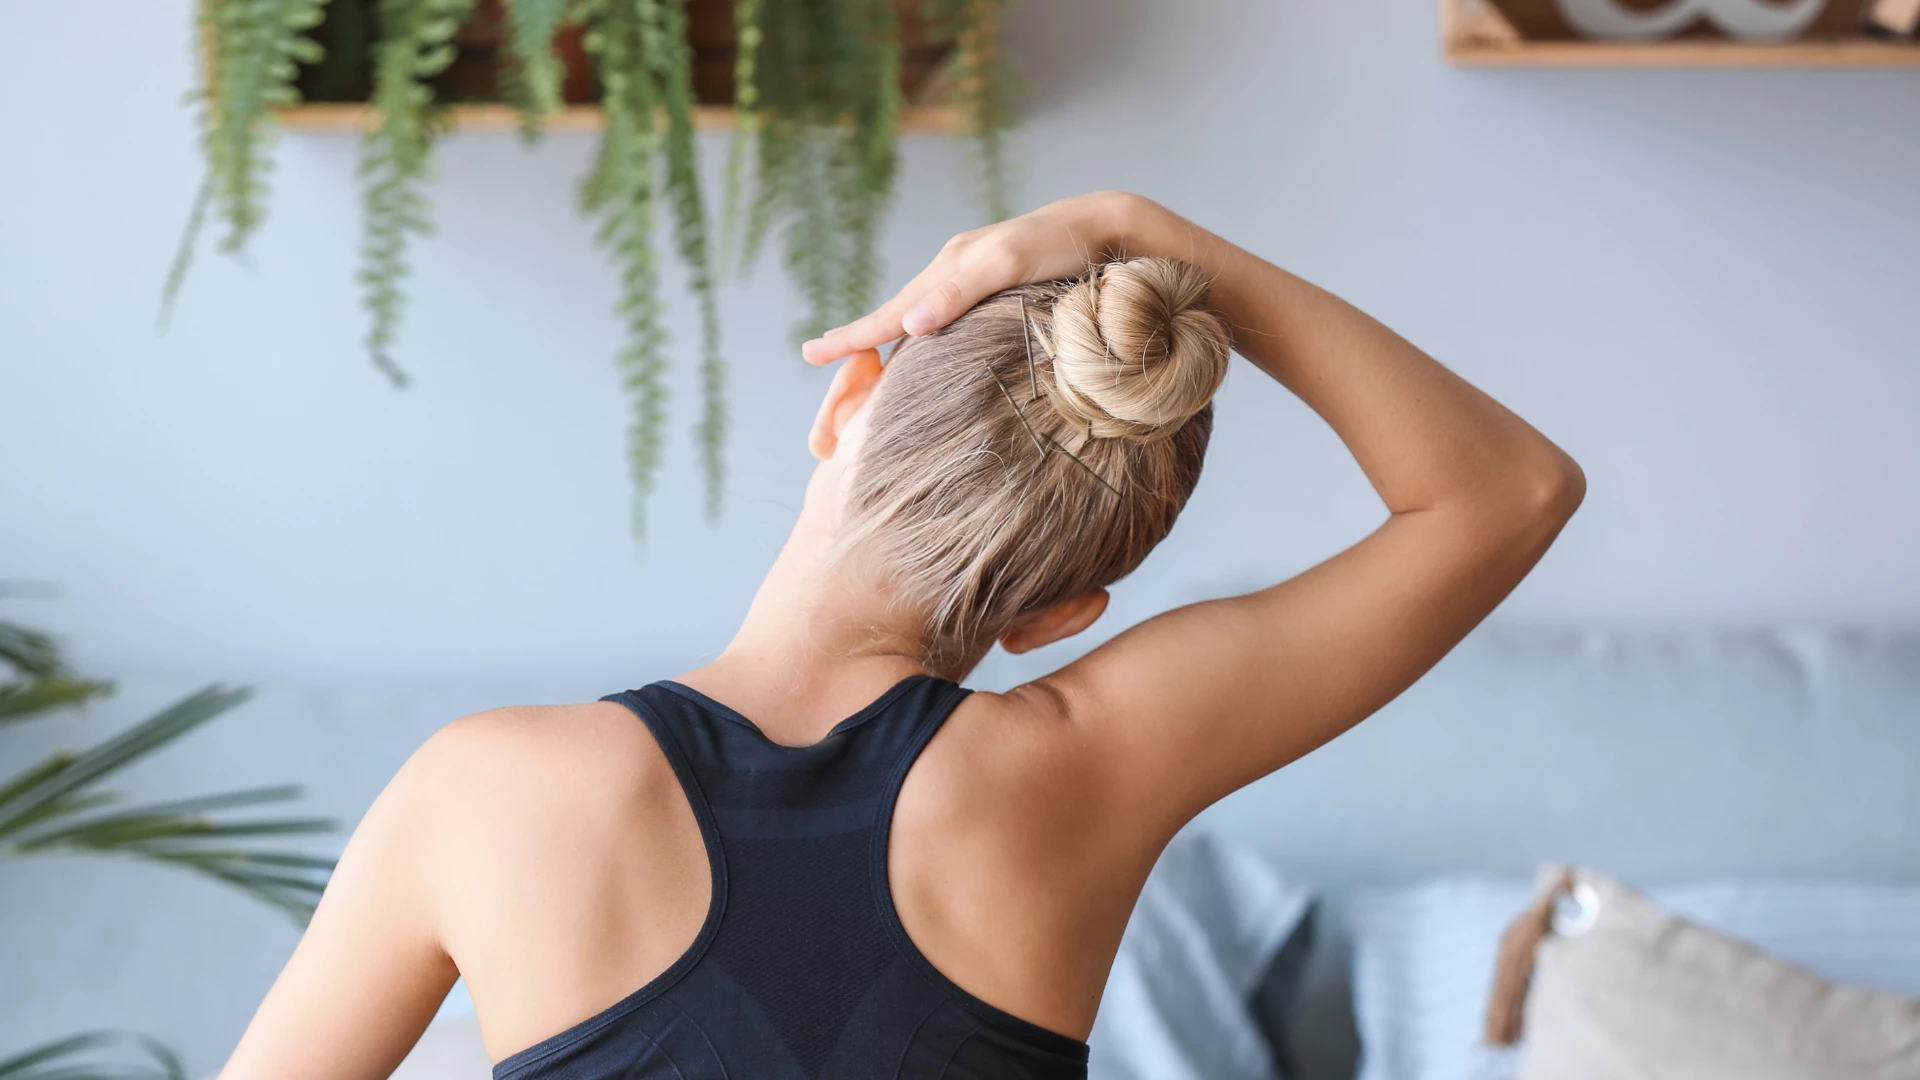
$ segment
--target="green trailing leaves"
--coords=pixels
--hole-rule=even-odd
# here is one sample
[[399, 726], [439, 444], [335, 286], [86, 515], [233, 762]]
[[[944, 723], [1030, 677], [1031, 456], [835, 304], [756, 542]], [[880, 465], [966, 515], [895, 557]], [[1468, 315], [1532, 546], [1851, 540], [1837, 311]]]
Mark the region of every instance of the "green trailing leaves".
[[407, 273], [406, 249], [409, 237], [431, 235], [432, 227], [426, 200], [420, 189], [429, 170], [432, 146], [442, 124], [429, 80], [445, 70], [457, 54], [452, 40], [460, 23], [470, 12], [475, 0], [380, 0], [379, 11], [384, 36], [376, 48], [372, 105], [376, 118], [362, 145], [361, 172], [365, 186], [361, 282], [371, 320], [365, 344], [374, 365], [397, 386], [406, 385], [406, 375], [390, 354], [405, 309], [400, 284]]
[[204, 0], [204, 11], [213, 28], [208, 88], [205, 100], [213, 212], [228, 230], [220, 245], [228, 252], [240, 251], [264, 217], [265, 177], [271, 166], [267, 139], [272, 109], [298, 104], [299, 96], [294, 84], [298, 64], [318, 62], [322, 52], [308, 32], [322, 20], [324, 0]]
[[582, 6], [588, 25], [585, 41], [601, 81], [606, 122], [595, 164], [582, 187], [582, 208], [601, 222], [596, 237], [619, 268], [622, 283], [615, 307], [626, 326], [627, 342], [616, 359], [632, 403], [627, 447], [635, 493], [634, 524], [637, 535], [645, 532], [644, 508], [661, 461], [666, 410], [666, 337], [658, 295], [659, 276], [653, 240], [656, 200], [664, 193], [672, 214], [675, 244], [700, 311], [702, 412], [697, 428], [710, 517], [718, 517], [724, 481], [725, 365], [719, 347], [719, 319], [694, 138], [691, 52], [687, 44], [684, 0], [592, 0]]
[[948, 90], [949, 100], [960, 109], [968, 133], [975, 141], [973, 180], [990, 221], [999, 221], [1011, 216], [1011, 198], [1007, 177], [1008, 167], [1005, 136], [1013, 120], [1011, 103], [1014, 81], [1000, 42], [1000, 29], [1005, 0], [923, 0], [922, 13], [933, 33], [955, 40]]
[[161, 324], [166, 323], [190, 264], [193, 249], [209, 212], [226, 227], [220, 246], [227, 253], [239, 254], [265, 216], [272, 110], [299, 103], [295, 80], [299, 65], [319, 62], [323, 52], [309, 32], [322, 21], [325, 0], [201, 0], [197, 25], [205, 53], [203, 86], [192, 96], [200, 104], [202, 144], [208, 165], [207, 177], [196, 200], [163, 290]]
[[500, 74], [503, 97], [518, 110], [520, 135], [529, 143], [537, 138], [546, 119], [561, 108], [565, 69], [553, 46], [553, 39], [568, 14], [568, 0], [511, 0], [505, 5], [510, 47]]
[[[947, 86], [975, 139], [980, 197], [996, 220], [1009, 212], [1004, 133], [1010, 121], [1009, 78], [997, 37], [1004, 0], [731, 0], [737, 35], [733, 75], [736, 121], [727, 156], [718, 245], [711, 242], [698, 168], [692, 55], [687, 40], [687, 0], [502, 0], [507, 36], [497, 83], [529, 143], [561, 108], [568, 73], [554, 37], [568, 22], [582, 22], [606, 117], [605, 132], [580, 200], [620, 277], [616, 305], [625, 340], [615, 360], [631, 402], [627, 447], [638, 533], [664, 457], [668, 350], [654, 233], [663, 206], [698, 315], [700, 411], [694, 426], [709, 518], [721, 511], [725, 478], [727, 367], [721, 351], [715, 279], [719, 263], [748, 270], [777, 235], [784, 265], [806, 305], [795, 336], [807, 338], [868, 311], [880, 286], [879, 238], [896, 180], [902, 50], [899, 11], [914, 9], [935, 35], [956, 41]], [[397, 386], [406, 380], [392, 353], [404, 314], [409, 244], [432, 230], [424, 186], [444, 117], [434, 86], [455, 56], [454, 37], [476, 0], [334, 0], [343, 17], [324, 29], [340, 56], [314, 74], [314, 87], [353, 85], [344, 55], [371, 39], [372, 126], [363, 143], [364, 227], [360, 280], [370, 320], [366, 346], [376, 366]], [[294, 103], [297, 66], [323, 60], [311, 32], [328, 0], [201, 0], [200, 30], [209, 47], [208, 79], [201, 96], [208, 174], [166, 285], [162, 319], [187, 271], [194, 237], [209, 218], [226, 226], [225, 248], [238, 251], [264, 215], [268, 121], [275, 106]]]
[[735, 251], [747, 159], [753, 145], [759, 122], [757, 66], [759, 52], [763, 39], [762, 15], [764, 0], [736, 0], [734, 7], [736, 46], [733, 82], [735, 116], [726, 163], [720, 247], [722, 253]]
[[653, 241], [658, 139], [655, 114], [661, 103], [657, 80], [646, 64], [648, 23], [659, 19], [659, 0], [590, 0], [585, 6], [589, 21], [584, 45], [594, 58], [603, 89], [605, 125], [594, 166], [581, 187], [581, 208], [600, 222], [595, 238], [616, 262], [621, 280], [615, 308], [625, 325], [627, 341], [616, 358], [631, 405], [627, 443], [628, 463], [635, 490], [634, 525], [636, 535], [645, 533], [644, 505], [653, 488], [660, 461], [665, 410], [665, 333], [661, 318]]
[[173, 310], [192, 264], [194, 250], [204, 226], [206, 214], [212, 200], [213, 186], [209, 177], [202, 182], [190, 209], [188, 218], [164, 282], [160, 309], [156, 322], [157, 329], [164, 332], [170, 322]]
[[807, 303], [807, 314], [795, 329], [795, 338], [811, 337], [864, 313], [873, 302], [878, 279], [877, 239], [892, 192], [899, 113], [901, 48], [893, 0], [833, 0], [829, 3], [770, 2], [760, 12], [759, 40], [753, 64], [755, 165], [753, 199], [741, 244], [741, 263], [752, 265], [773, 229], [784, 230], [784, 263]]
[[699, 178], [693, 115], [692, 51], [688, 43], [685, 0], [659, 0], [659, 17], [647, 39], [651, 68], [659, 74], [667, 124], [665, 149], [667, 194], [673, 211], [675, 244], [699, 310], [701, 337], [701, 413], [695, 429], [704, 483], [707, 520], [716, 522], [721, 514], [725, 477], [724, 449], [727, 435], [726, 364], [720, 349], [720, 326], [711, 247]]

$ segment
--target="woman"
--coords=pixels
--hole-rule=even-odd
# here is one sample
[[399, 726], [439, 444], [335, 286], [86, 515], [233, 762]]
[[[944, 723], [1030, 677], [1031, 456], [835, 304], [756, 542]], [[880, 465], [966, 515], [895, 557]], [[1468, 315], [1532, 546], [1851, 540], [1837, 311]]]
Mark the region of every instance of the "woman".
[[[1581, 500], [1584, 480], [1574, 461], [1524, 422], [1350, 305], [1137, 196], [1098, 192], [955, 238], [897, 297], [871, 315], [803, 347], [814, 364], [843, 359], [809, 437], [818, 462], [794, 529], [728, 649], [706, 667], [595, 704], [495, 710], [458, 720], [427, 741], [364, 817], [303, 940], [222, 1075], [230, 1080], [383, 1078], [405, 1055], [458, 975], [468, 982], [497, 1079], [1084, 1077], [1086, 1043], [1108, 969], [1137, 893], [1166, 841], [1201, 809], [1334, 738], [1403, 691], [1497, 605], [1539, 559]], [[1196, 481], [1230, 345], [1313, 407], [1344, 440], [1392, 513], [1367, 539], [1299, 576], [1250, 595], [1192, 605], [1147, 620], [1050, 675], [1001, 695], [955, 686], [995, 642], [1016, 654], [1079, 633], [1101, 616], [1109, 585], [1135, 568], [1169, 529]], [[887, 364], [875, 349], [906, 334]]]

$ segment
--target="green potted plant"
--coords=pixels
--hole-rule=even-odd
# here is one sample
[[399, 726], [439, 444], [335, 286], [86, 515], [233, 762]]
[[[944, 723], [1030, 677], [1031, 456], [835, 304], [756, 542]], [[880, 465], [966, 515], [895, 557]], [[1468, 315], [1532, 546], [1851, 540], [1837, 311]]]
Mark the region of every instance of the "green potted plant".
[[[162, 322], [185, 277], [198, 234], [210, 216], [224, 228], [220, 248], [239, 253], [264, 219], [270, 136], [277, 117], [295, 118], [308, 99], [367, 103], [361, 169], [365, 197], [361, 281], [370, 320], [366, 343], [374, 364], [398, 386], [406, 380], [394, 352], [404, 308], [407, 245], [432, 227], [423, 188], [435, 144], [465, 103], [493, 101], [511, 109], [529, 145], [557, 118], [597, 105], [601, 145], [578, 195], [621, 279], [617, 309], [626, 340], [616, 359], [631, 400], [628, 449], [637, 530], [662, 457], [667, 349], [655, 256], [656, 216], [664, 212], [699, 311], [701, 407], [697, 439], [710, 519], [720, 514], [725, 468], [726, 378], [714, 281], [722, 268], [751, 269], [774, 233], [809, 309], [795, 336], [810, 337], [869, 308], [879, 281], [877, 242], [895, 182], [897, 137], [908, 98], [930, 83], [943, 91], [956, 126], [977, 138], [980, 194], [991, 219], [1007, 214], [1003, 135], [1010, 122], [1006, 67], [997, 43], [1002, 0], [201, 0], [199, 25], [207, 62], [199, 100], [207, 174], [165, 289]], [[696, 125], [717, 117], [732, 127], [719, 236], [713, 235], [698, 178]]]
[[[58, 752], [14, 769], [0, 763], [0, 863], [54, 853], [125, 857], [185, 870], [242, 892], [305, 924], [324, 887], [333, 859], [266, 846], [261, 841], [332, 831], [334, 823], [326, 819], [272, 815], [233, 817], [230, 812], [286, 803], [301, 794], [295, 785], [277, 785], [128, 806], [123, 794], [105, 785], [113, 776], [245, 701], [250, 691], [212, 684], [88, 749]], [[185, 1080], [181, 1062], [159, 1039], [132, 1032], [101, 1030], [66, 1036], [0, 1058], [0, 1080]], [[111, 684], [71, 674], [51, 636], [0, 620], [0, 729], [65, 713], [112, 693]]]

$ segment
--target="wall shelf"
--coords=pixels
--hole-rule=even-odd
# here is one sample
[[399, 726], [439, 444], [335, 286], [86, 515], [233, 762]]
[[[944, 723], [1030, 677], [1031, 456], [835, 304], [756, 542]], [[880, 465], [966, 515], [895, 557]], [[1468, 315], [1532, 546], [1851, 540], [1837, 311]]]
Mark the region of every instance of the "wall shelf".
[[1631, 68], [1816, 68], [1839, 69], [1920, 68], [1920, 45], [1865, 39], [1807, 39], [1774, 43], [1761, 43], [1689, 38], [1658, 42], [1626, 42], [1525, 40], [1487, 0], [1440, 0], [1440, 22], [1443, 52], [1447, 62], [1461, 66]]
[[[312, 103], [279, 110], [277, 116], [284, 129], [309, 132], [362, 132], [372, 125], [372, 111], [365, 103]], [[457, 130], [510, 132], [516, 130], [517, 116], [509, 106], [498, 104], [463, 104], [449, 106], [449, 122]], [[962, 119], [959, 107], [946, 104], [908, 104], [901, 108], [902, 131], [941, 132], [958, 129]], [[551, 132], [598, 132], [605, 122], [601, 108], [590, 105], [570, 105], [548, 118], [544, 129]], [[727, 105], [700, 105], [695, 107], [695, 127], [704, 130], [729, 130], [734, 124], [736, 109]]]

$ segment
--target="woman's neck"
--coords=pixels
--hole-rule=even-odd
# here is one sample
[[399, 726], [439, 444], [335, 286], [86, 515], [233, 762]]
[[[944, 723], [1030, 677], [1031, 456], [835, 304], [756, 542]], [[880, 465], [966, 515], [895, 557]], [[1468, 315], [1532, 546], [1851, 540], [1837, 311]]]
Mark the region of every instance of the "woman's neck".
[[882, 579], [851, 560], [832, 560], [833, 522], [825, 501], [811, 491], [798, 521], [757, 593], [739, 630], [719, 657], [679, 680], [742, 713], [778, 743], [801, 744], [817, 741], [839, 721], [858, 711], [904, 677], [925, 671], [921, 613], [895, 604]]

